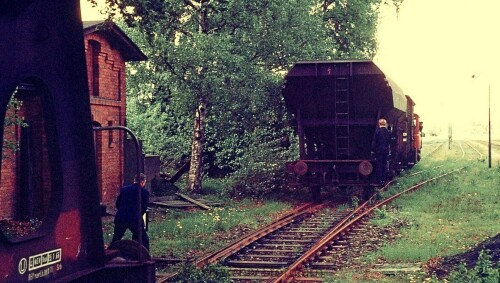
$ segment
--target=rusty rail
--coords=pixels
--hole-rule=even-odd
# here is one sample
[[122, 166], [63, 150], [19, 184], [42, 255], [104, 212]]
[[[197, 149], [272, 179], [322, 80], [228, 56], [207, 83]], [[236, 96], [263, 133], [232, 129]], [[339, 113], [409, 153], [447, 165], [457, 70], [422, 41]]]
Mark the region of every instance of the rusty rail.
[[[373, 210], [384, 205], [403, 194], [413, 191], [425, 184], [463, 169], [463, 167], [419, 183], [387, 199], [372, 205], [375, 201], [376, 195], [372, 196], [369, 200], [363, 203], [354, 211], [344, 218], [332, 229], [325, 235], [318, 240], [310, 249], [296, 260], [278, 277], [273, 277], [265, 282], [291, 282], [295, 277], [296, 272], [302, 269], [306, 263], [312, 261], [326, 249], [328, 244], [337, 239], [349, 231], [366, 216], [373, 212]], [[197, 260], [194, 264], [197, 268], [201, 268], [205, 266], [228, 258], [262, 238], [293, 222], [298, 218], [304, 215], [321, 209], [332, 204], [329, 202], [320, 205], [312, 203], [308, 203], [291, 211], [274, 222], [247, 235], [235, 240], [225, 247], [206, 256]], [[177, 275], [176, 272], [168, 276], [163, 278], [163, 283]], [[395, 182], [394, 180], [387, 183], [381, 190], [385, 190]]]
[[479, 159], [482, 159], [483, 157], [482, 153], [480, 152], [479, 151], [479, 150], [468, 142], [465, 143], [479, 155]]
[[[248, 234], [233, 241], [225, 247], [220, 249], [197, 260], [194, 264], [197, 268], [201, 268], [206, 265], [220, 261], [220, 260], [229, 256], [247, 246], [253, 242], [282, 227], [294, 221], [298, 217], [306, 213], [325, 207], [329, 203], [319, 204], [313, 202], [309, 202], [302, 205], [281, 217], [277, 220], [263, 227]], [[162, 279], [166, 282], [176, 276], [178, 273], [172, 273]]]
[[[459, 171], [465, 168], [463, 167], [459, 168], [419, 183], [407, 189], [371, 206], [368, 205], [375, 200], [376, 195], [372, 196], [369, 200], [365, 202], [360, 206], [317, 242], [309, 251], [305, 253], [291, 265], [289, 267], [280, 277], [268, 281], [268, 282], [279, 283], [284, 283], [293, 278], [295, 272], [301, 269], [306, 262], [310, 261], [318, 254], [327, 248], [327, 244], [334, 240], [347, 231], [362, 218], [370, 214], [373, 210], [382, 206], [388, 203], [401, 195], [415, 190], [423, 185], [435, 180]], [[385, 185], [383, 189], [385, 189], [391, 185], [392, 181]]]
[[425, 156], [429, 156], [433, 154], [435, 152], [442, 146], [446, 143], [445, 142], [441, 142], [443, 143], [438, 144], [432, 151], [426, 154], [425, 155]]
[[422, 170], [417, 172], [406, 175], [404, 176], [406, 177], [410, 177], [418, 175], [423, 173], [427, 171], [437, 169], [444, 166], [445, 165], [441, 165], [428, 169]]
[[315, 203], [311, 202], [312, 203], [307, 203], [297, 208], [274, 222], [269, 224], [264, 227], [254, 231], [249, 234], [242, 237], [232, 242], [232, 243], [225, 247], [196, 261], [195, 265], [200, 268], [208, 264], [216, 262], [223, 258], [227, 257], [252, 243], [253, 242], [286, 225], [294, 221], [298, 217], [306, 213], [310, 213], [312, 211], [320, 209], [328, 205], [328, 203], [320, 204]]

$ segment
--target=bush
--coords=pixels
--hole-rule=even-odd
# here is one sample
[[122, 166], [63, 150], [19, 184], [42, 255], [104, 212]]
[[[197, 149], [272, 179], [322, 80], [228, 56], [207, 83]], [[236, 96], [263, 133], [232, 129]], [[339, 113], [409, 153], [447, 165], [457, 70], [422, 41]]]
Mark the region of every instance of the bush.
[[171, 183], [169, 181], [162, 177], [154, 177], [151, 181], [151, 185], [152, 195], [157, 196], [164, 196], [173, 195], [180, 190], [178, 187]]
[[259, 198], [270, 193], [284, 189], [288, 185], [285, 169], [285, 162], [296, 159], [296, 152], [292, 149], [286, 149], [280, 146], [280, 139], [276, 139], [266, 142], [262, 142], [263, 137], [253, 137], [255, 140], [251, 142], [249, 148], [242, 157], [237, 160], [240, 165], [239, 169], [229, 177], [230, 186], [232, 187], [231, 196], [236, 198], [249, 197], [255, 197]]
[[248, 197], [259, 198], [281, 188], [284, 184], [284, 177], [281, 173], [285, 170], [273, 170], [270, 165], [262, 165], [269, 167], [256, 170], [246, 170], [243, 172], [240, 171], [236, 176], [233, 176], [233, 182], [232, 186], [231, 197], [238, 198]]
[[476, 266], [472, 269], [468, 269], [464, 263], [461, 263], [457, 269], [450, 274], [449, 278], [449, 282], [454, 283], [470, 282], [485, 283], [498, 283], [500, 279], [498, 266], [494, 267], [491, 262], [491, 257], [484, 250], [480, 252]]

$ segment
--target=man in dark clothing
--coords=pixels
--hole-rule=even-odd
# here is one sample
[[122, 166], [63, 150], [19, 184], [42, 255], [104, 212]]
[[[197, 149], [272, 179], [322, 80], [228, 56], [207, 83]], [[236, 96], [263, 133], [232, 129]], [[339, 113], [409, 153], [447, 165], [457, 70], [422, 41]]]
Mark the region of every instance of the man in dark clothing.
[[[112, 243], [121, 239], [128, 228], [132, 233], [133, 240], [138, 241], [140, 232], [142, 236], [142, 245], [149, 251], [149, 238], [146, 232], [144, 222], [142, 216], [146, 212], [149, 201], [149, 193], [145, 188], [146, 180], [146, 176], [142, 173], [135, 176], [134, 180], [134, 184], [126, 186], [122, 188], [116, 202], [117, 211], [114, 222], [115, 223], [114, 232]], [[138, 202], [139, 194], [138, 190], [140, 190], [141, 199], [141, 203]]]
[[387, 160], [389, 153], [390, 143], [391, 139], [391, 135], [387, 127], [387, 121], [384, 119], [380, 119], [378, 122], [379, 126], [376, 130], [372, 143], [372, 150], [375, 154], [376, 160], [376, 175], [377, 183], [381, 185], [385, 184], [387, 176]]

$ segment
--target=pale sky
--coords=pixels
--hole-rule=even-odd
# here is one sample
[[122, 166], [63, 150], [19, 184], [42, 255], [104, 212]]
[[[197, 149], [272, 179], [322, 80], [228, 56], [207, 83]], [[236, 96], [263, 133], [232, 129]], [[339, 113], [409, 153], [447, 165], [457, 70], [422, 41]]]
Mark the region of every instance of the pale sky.
[[[492, 128], [500, 128], [495, 121], [499, 121], [500, 113], [500, 84], [498, 80], [500, 76], [500, 1], [496, 0], [405, 0], [398, 15], [391, 10], [384, 9], [379, 27], [379, 51], [374, 61], [409, 95], [416, 101], [417, 112], [421, 114], [425, 126], [443, 125], [446, 127], [451, 120], [456, 134], [471, 134], [470, 125], [475, 122], [487, 125], [488, 119], [488, 85], [491, 85], [491, 106]], [[495, 133], [492, 129], [492, 135], [500, 135]]]
[[[447, 131], [447, 125], [452, 122], [455, 134], [466, 136], [472, 134], [479, 135], [477, 129], [471, 130], [472, 122], [488, 125], [488, 86], [491, 86], [491, 111], [493, 136], [500, 134], [500, 0], [404, 0], [399, 13], [395, 14], [394, 7], [383, 7], [378, 30], [379, 51], [374, 60], [377, 65], [402, 88], [404, 92], [415, 100], [417, 111], [424, 122], [424, 129], [441, 128]], [[85, 0], [81, 0], [83, 20], [94, 20], [104, 18]]]
[[102, 0], [98, 0], [99, 5], [101, 5], [101, 6], [93, 7], [92, 6], [88, 1], [89, 0], [80, 0], [81, 10], [82, 16], [82, 20], [85, 21], [103, 20], [105, 17], [99, 13], [100, 8], [102, 8], [102, 6], [103, 1]]

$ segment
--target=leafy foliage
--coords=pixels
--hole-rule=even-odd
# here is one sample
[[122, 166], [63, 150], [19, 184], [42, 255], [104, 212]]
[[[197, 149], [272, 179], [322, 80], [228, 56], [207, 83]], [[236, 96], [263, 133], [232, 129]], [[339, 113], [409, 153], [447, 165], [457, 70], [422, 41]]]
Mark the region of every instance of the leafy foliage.
[[285, 175], [284, 166], [285, 162], [291, 160], [295, 154], [290, 154], [295, 151], [286, 150], [286, 147], [282, 147], [283, 139], [271, 139], [261, 136], [270, 133], [262, 129], [259, 133], [254, 133], [249, 137], [247, 150], [240, 157], [236, 158], [234, 162], [240, 166], [239, 170], [230, 175], [231, 196], [239, 198], [244, 197], [261, 197], [273, 191], [285, 189], [287, 185]]
[[[231, 176], [239, 191], [245, 191], [258, 187], [268, 190], [280, 186], [269, 184], [269, 180], [276, 180], [276, 164], [296, 153], [296, 149], [285, 154], [279, 146], [270, 146], [270, 142], [292, 135], [289, 115], [285, 108], [281, 93], [283, 76], [292, 64], [300, 60], [326, 60], [334, 58], [372, 58], [376, 49], [375, 35], [379, 5], [383, 0], [332, 1], [300, 0], [281, 1], [277, 0], [198, 0], [175, 1], [169, 0], [106, 0], [111, 14], [120, 14], [124, 22], [122, 26], [149, 58], [147, 62], [132, 64], [128, 71], [128, 101], [127, 124], [143, 139], [146, 152], [160, 154], [167, 168], [174, 168], [181, 157], [189, 156], [191, 151], [193, 115], [200, 101], [207, 105], [207, 117], [204, 138], [204, 173], [212, 177], [224, 177]], [[244, 176], [248, 176], [255, 184], [243, 180]]]
[[[146, 17], [139, 22], [142, 31], [127, 28], [127, 32], [149, 57], [148, 63], [133, 64], [129, 75], [129, 97], [128, 125], [135, 130], [141, 138], [145, 139], [145, 146], [148, 151], [158, 153], [165, 157], [165, 161], [174, 162], [173, 158], [189, 154], [189, 143], [192, 124], [190, 120], [198, 99], [204, 98], [210, 105], [206, 138], [207, 147], [205, 164], [209, 164], [208, 173], [215, 176], [224, 175], [236, 171], [240, 166], [233, 161], [242, 156], [253, 132], [264, 128], [270, 131], [282, 129], [288, 118], [280, 94], [282, 74], [278, 73], [300, 58], [315, 58], [321, 38], [325, 38], [325, 33], [321, 31], [321, 18], [309, 16], [310, 1], [298, 0], [284, 6], [279, 0], [262, 3], [258, 1], [241, 1], [215, 2], [210, 5], [221, 5], [216, 9], [209, 9], [211, 16], [205, 33], [198, 32], [193, 18], [187, 15], [189, 19], [182, 27], [167, 27], [172, 19], [164, 19], [163, 34], [175, 33], [173, 38], [158, 35], [153, 26], [159, 26], [159, 22], [152, 23]], [[190, 14], [190, 8], [184, 7], [177, 12]], [[286, 27], [293, 27], [294, 32], [280, 33]], [[327, 44], [323, 43], [322, 53], [327, 54]], [[141, 12], [147, 8], [136, 2]], [[318, 27], [316, 32], [311, 32], [313, 27]]]
[[330, 35], [337, 44], [337, 49], [338, 57], [343, 58], [372, 58], [375, 54], [377, 42], [375, 36], [378, 17], [378, 9], [373, 7], [378, 7], [380, 0], [330, 0], [323, 2], [322, 7], [325, 21], [329, 27]]
[[18, 142], [15, 137], [15, 127], [18, 126], [25, 127], [26, 125], [22, 116], [19, 115], [19, 111], [22, 106], [22, 101], [18, 100], [14, 94], [9, 102], [7, 107], [6, 116], [4, 122], [4, 133], [2, 147], [2, 154], [1, 158], [4, 159], [8, 157], [10, 152], [11, 155], [16, 152], [19, 148]]
[[480, 253], [475, 267], [469, 270], [464, 263], [461, 263], [457, 269], [450, 274], [449, 278], [449, 282], [455, 282], [459, 283], [464, 282], [491, 283], [499, 282], [500, 278], [499, 273], [499, 267], [492, 266], [491, 257], [487, 252], [483, 250]]

